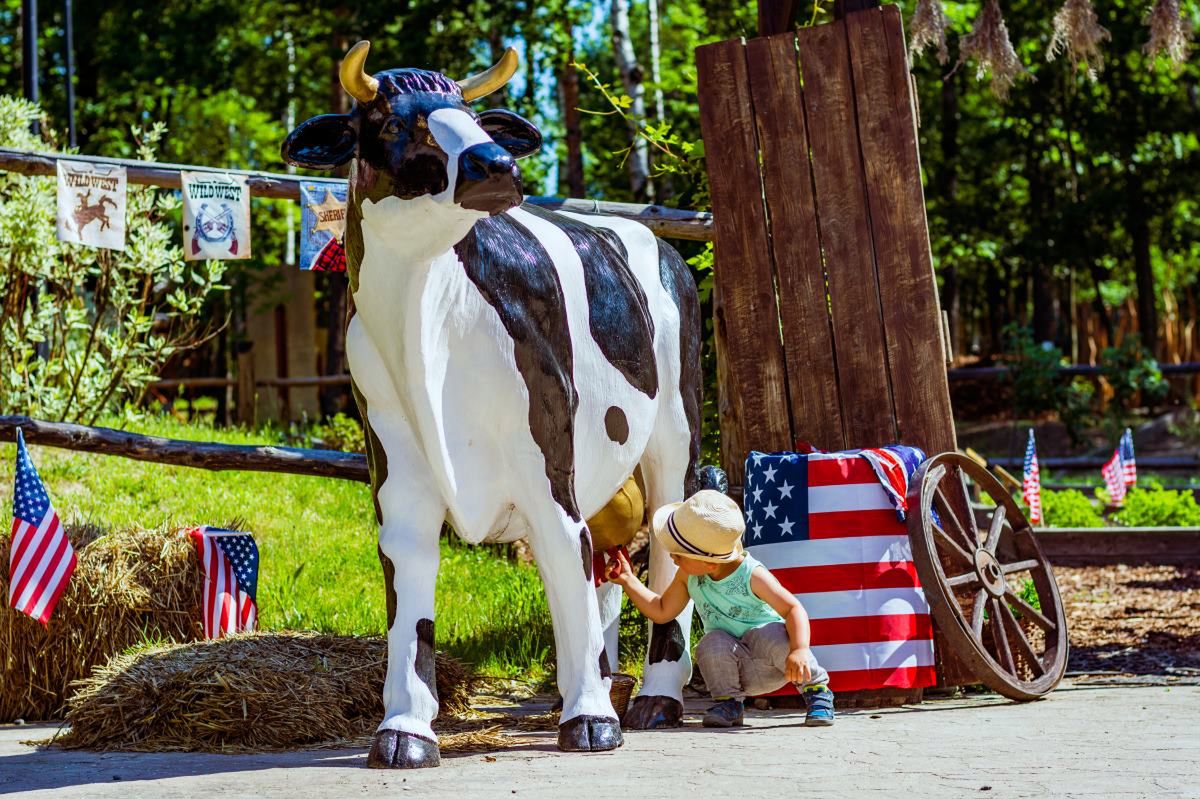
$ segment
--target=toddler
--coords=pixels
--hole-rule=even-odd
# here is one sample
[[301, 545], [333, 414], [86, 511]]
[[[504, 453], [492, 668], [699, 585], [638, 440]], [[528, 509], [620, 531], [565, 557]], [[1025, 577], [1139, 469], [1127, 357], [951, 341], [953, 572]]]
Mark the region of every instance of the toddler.
[[742, 726], [744, 697], [773, 692], [789, 682], [794, 683], [807, 703], [806, 726], [829, 726], [834, 722], [833, 694], [828, 688], [828, 675], [811, 652], [809, 620], [802, 606], [761, 563], [743, 551], [741, 540], [745, 524], [740, 508], [729, 497], [717, 491], [702, 490], [684, 502], [667, 505], [655, 512], [652, 522], [653, 534], [671, 555], [679, 571], [662, 595], [655, 595], [637, 578], [623, 554], [610, 563], [606, 576], [621, 587], [640, 611], [655, 623], [665, 623], [677, 617], [691, 597], [699, 613], [706, 633], [696, 648], [695, 659], [716, 704], [703, 717], [705, 727]]

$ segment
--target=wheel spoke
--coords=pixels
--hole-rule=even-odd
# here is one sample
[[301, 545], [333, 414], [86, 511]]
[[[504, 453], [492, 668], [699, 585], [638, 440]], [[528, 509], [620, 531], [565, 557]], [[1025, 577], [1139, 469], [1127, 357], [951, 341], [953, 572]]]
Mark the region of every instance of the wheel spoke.
[[972, 610], [971, 623], [975, 638], [981, 641], [985, 615], [984, 611], [986, 607], [986, 591], [981, 588], [976, 594]]
[[990, 599], [992, 627], [992, 637], [998, 653], [998, 658], [1003, 666], [1011, 675], [1016, 675], [1016, 665], [1008, 639], [1003, 627], [1003, 622], [1001, 616], [1003, 603], [998, 599]]
[[1027, 616], [1047, 633], [1055, 632], [1057, 628], [1053, 622], [1025, 601], [1013, 590], [1011, 586], [1006, 586], [1006, 596], [1009, 602], [1016, 606], [1022, 614]]
[[[953, 506], [942, 491], [940, 484], [935, 490], [935, 494], [941, 502], [942, 508], [942, 514], [952, 522], [953, 529], [959, 534], [961, 543], [969, 547], [971, 551], [977, 548], [977, 540], [973, 540], [962, 526], [962, 522], [958, 517]], [[967, 510], [969, 516], [969, 504]]]
[[999, 541], [1006, 516], [1005, 506], [1001, 504], [996, 506], [992, 519], [985, 546], [988, 551], [994, 554]]
[[946, 579], [946, 584], [952, 588], [965, 587], [969, 587], [978, 584], [979, 580], [977, 573], [973, 572], [968, 572], [961, 575]]
[[965, 564], [970, 567], [974, 566], [974, 558], [969, 554], [938, 524], [930, 522], [939, 544], [940, 542], [948, 552], [958, 558]]
[[1013, 632], [1016, 645], [1020, 653], [1028, 663], [1036, 678], [1045, 675], [1045, 669], [1020, 625], [1011, 608], [1006, 602], [1000, 601], [999, 604], [1009, 629]]
[[1002, 570], [1004, 574], [1008, 574], [1016, 572], [1036, 569], [1041, 567], [1041, 563], [1037, 560], [1025, 560], [1007, 564], [1002, 564]]
[[970, 492], [966, 482], [966, 471], [960, 467], [958, 470], [958, 484], [960, 488], [963, 502], [967, 513], [967, 521], [971, 535], [971, 541], [976, 550], [979, 546], [979, 531], [978, 526], [975, 520], [975, 515], [972, 509]]

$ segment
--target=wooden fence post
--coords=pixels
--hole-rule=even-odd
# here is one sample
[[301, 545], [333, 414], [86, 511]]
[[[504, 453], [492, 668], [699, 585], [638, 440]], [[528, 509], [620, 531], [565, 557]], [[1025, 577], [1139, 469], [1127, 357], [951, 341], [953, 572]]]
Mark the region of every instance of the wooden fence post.
[[248, 427], [253, 427], [256, 423], [256, 390], [254, 363], [253, 343], [247, 341], [239, 344], [237, 355], [237, 384], [236, 389], [237, 419], [238, 423]]

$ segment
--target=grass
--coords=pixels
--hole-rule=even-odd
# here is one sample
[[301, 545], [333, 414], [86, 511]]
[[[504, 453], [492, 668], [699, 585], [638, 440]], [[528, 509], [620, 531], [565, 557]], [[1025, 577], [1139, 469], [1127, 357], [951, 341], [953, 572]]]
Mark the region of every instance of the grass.
[[[335, 479], [250, 472], [213, 472], [33, 446], [30, 453], [63, 520], [85, 520], [113, 528], [131, 525], [151, 527], [167, 522], [183, 525], [224, 525], [235, 519], [244, 519], [243, 529], [253, 531], [260, 550], [259, 603], [261, 628], [273, 630], [309, 630], [337, 634], [383, 634], [386, 625], [385, 594], [376, 548], [376, 532], [368, 486]], [[535, 568], [500, 557], [487, 550], [444, 542], [436, 596], [438, 647], [474, 664], [485, 674], [543, 680], [552, 668], [552, 630], [540, 578]], [[283, 443], [279, 432], [222, 429], [199, 424], [186, 425], [166, 416], [129, 424], [129, 431], [172, 438], [236, 444]], [[11, 508], [15, 445], [0, 445], [0, 507]]]

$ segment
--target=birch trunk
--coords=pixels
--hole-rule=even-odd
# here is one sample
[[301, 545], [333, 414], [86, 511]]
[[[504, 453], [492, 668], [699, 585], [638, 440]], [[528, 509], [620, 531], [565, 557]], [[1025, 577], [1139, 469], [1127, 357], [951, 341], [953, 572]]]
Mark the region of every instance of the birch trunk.
[[611, 9], [613, 45], [617, 63], [625, 92], [632, 100], [630, 112], [635, 122], [630, 125], [631, 150], [627, 159], [632, 193], [636, 201], [649, 201], [654, 199], [654, 189], [649, 177], [649, 152], [647, 142], [637, 134], [637, 124], [646, 117], [644, 82], [642, 67], [637, 61], [630, 33], [629, 10], [629, 0], [613, 0]]

